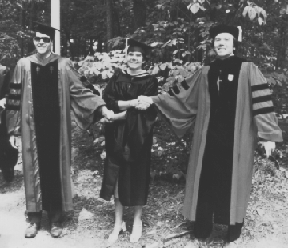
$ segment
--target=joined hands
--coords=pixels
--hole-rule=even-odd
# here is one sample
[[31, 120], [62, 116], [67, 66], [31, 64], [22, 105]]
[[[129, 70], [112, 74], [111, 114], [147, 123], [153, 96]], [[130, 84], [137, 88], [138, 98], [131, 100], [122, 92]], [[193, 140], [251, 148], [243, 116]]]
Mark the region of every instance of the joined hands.
[[[138, 110], [145, 110], [149, 108], [153, 102], [153, 101], [150, 97], [146, 96], [139, 96], [138, 99], [135, 99], [128, 101], [129, 107], [133, 107]], [[108, 110], [106, 106], [103, 106], [102, 109], [102, 113], [103, 117], [101, 120], [101, 122], [113, 122], [117, 120], [122, 120], [126, 118], [126, 111], [120, 112], [122, 113], [115, 114], [112, 110]]]
[[139, 96], [138, 99], [134, 99], [138, 102], [137, 103], [134, 107], [139, 110], [145, 110], [151, 106], [152, 103], [153, 105], [153, 102], [151, 98], [147, 96]]
[[145, 110], [151, 105], [143, 101], [139, 100], [139, 97], [138, 99], [134, 99], [129, 101], [129, 107], [133, 107], [138, 110]]

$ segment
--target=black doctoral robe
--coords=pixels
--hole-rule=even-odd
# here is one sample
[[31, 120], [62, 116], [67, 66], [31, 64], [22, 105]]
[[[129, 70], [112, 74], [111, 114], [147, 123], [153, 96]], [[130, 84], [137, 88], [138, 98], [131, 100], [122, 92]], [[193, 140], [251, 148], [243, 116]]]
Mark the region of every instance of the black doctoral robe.
[[[134, 206], [146, 204], [148, 194], [150, 177], [150, 166], [151, 150], [153, 134], [153, 124], [158, 112], [153, 106], [144, 111], [138, 110], [131, 108], [127, 109], [126, 119], [112, 123], [107, 123], [105, 127], [106, 151], [107, 157], [105, 162], [103, 182], [100, 197], [109, 201], [114, 193], [117, 179], [118, 177], [118, 192], [120, 202], [125, 206]], [[135, 99], [141, 95], [151, 96], [156, 95], [158, 86], [157, 79], [147, 74], [146, 72], [137, 76], [132, 76], [124, 72], [119, 71], [114, 74], [104, 91], [103, 96], [108, 108], [118, 113], [120, 112], [118, 105], [119, 100], [125, 101]]]
[[42, 205], [44, 210], [51, 211], [62, 210], [61, 182], [60, 177], [60, 110], [58, 94], [58, 60], [51, 62], [44, 66], [42, 66], [34, 62], [31, 62], [31, 76], [34, 111], [35, 126], [38, 155], [40, 178], [40, 182], [42, 193]]
[[[202, 170], [200, 178], [198, 201], [196, 212], [195, 237], [208, 237], [212, 229], [213, 217], [215, 223], [230, 225], [230, 212], [231, 190], [233, 163], [233, 154], [234, 134], [238, 81], [241, 65], [247, 60], [233, 56], [223, 60], [217, 59], [210, 64], [210, 70], [208, 74], [208, 83], [210, 98], [210, 119], [207, 132], [206, 143], [202, 164]], [[234, 226], [232, 236], [236, 235], [238, 237], [243, 223], [238, 223], [236, 229]]]

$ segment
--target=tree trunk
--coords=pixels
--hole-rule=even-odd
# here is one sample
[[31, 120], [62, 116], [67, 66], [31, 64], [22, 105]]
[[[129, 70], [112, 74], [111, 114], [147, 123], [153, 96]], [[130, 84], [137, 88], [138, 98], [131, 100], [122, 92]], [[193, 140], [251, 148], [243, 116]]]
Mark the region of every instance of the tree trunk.
[[134, 21], [134, 25], [135, 31], [138, 28], [145, 26], [146, 22], [146, 1], [144, 0], [133, 0], [133, 5]]
[[66, 55], [67, 57], [71, 57], [72, 60], [74, 60], [74, 57], [71, 50], [70, 36], [70, 32], [68, 31], [66, 31], [66, 42], [64, 42], [65, 45], [64, 50], [66, 51]]
[[[25, 14], [24, 3], [21, 2], [21, 7], [19, 15], [19, 20], [22, 32], [25, 28]], [[21, 35], [21, 57], [24, 57], [24, 39]]]
[[202, 49], [198, 50], [197, 47], [199, 46], [201, 41], [202, 41], [201, 33], [199, 28], [196, 28], [194, 33], [195, 41], [195, 52], [194, 54], [196, 63], [197, 62], [202, 62], [203, 56]]
[[286, 14], [284, 17], [283, 15], [280, 25], [281, 25], [279, 29], [279, 37], [280, 41], [279, 42], [277, 59], [276, 64], [276, 69], [280, 69], [284, 67], [286, 58], [286, 54], [287, 34], [287, 29], [286, 25], [287, 25], [288, 16]]
[[120, 26], [119, 13], [118, 9], [117, 9], [112, 6], [113, 10], [113, 31], [114, 31], [113, 33], [115, 37], [120, 36], [121, 36], [121, 30]]
[[113, 37], [113, 9], [112, 0], [106, 0], [107, 16], [107, 40], [112, 39]]
[[32, 30], [34, 30], [34, 21], [36, 21], [36, 6], [35, 1], [31, 1], [30, 4], [30, 13], [29, 24], [29, 28]]
[[89, 55], [93, 56], [94, 55], [93, 46], [93, 38], [90, 38], [89, 41]]
[[97, 52], [98, 52], [102, 53], [103, 49], [102, 43], [103, 43], [102, 37], [99, 37], [97, 41]]
[[[29, 11], [28, 16], [29, 14], [29, 29], [34, 31], [34, 21], [36, 21], [36, 8], [35, 1], [31, 1], [30, 4], [30, 6], [26, 9], [30, 9], [27, 11]], [[34, 44], [32, 40], [31, 39], [28, 43], [28, 52], [27, 50], [28, 55], [32, 54], [33, 52], [34, 54], [35, 48]]]

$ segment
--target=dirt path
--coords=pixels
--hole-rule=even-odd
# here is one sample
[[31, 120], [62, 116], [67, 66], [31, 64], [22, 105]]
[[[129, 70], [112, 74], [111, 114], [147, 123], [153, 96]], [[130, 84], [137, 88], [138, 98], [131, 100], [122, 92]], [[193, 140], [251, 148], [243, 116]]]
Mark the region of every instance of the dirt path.
[[[74, 214], [69, 215], [64, 224], [64, 236], [60, 239], [53, 239], [50, 235], [46, 216], [42, 221], [42, 227], [35, 239], [24, 239], [25, 221], [24, 214], [25, 208], [23, 178], [21, 164], [17, 165], [17, 170], [14, 182], [10, 184], [0, 183], [0, 248], [69, 248], [96, 248], [106, 247], [106, 239], [113, 226], [113, 216], [114, 212], [113, 201], [109, 202], [102, 201], [99, 197], [103, 167], [103, 160], [99, 157], [103, 149], [95, 146], [88, 135], [79, 131], [74, 136], [73, 151], [75, 158], [73, 169], [73, 179], [75, 188], [74, 209]], [[288, 176], [287, 167], [282, 167], [278, 170], [264, 161], [256, 161], [258, 169], [253, 178], [253, 187], [244, 227], [237, 248], [288, 248]], [[190, 248], [197, 247], [193, 237], [193, 232], [190, 223], [184, 220], [181, 214], [182, 205], [184, 194], [184, 183], [156, 181], [151, 184], [151, 188], [148, 203], [145, 207], [143, 216], [144, 230], [143, 237], [137, 245], [129, 243], [129, 233], [132, 227], [132, 209], [126, 208], [124, 217], [127, 222], [128, 231], [120, 235], [119, 241], [111, 247], [152, 247], [156, 248], [173, 247], [181, 247]], [[215, 226], [213, 233], [215, 240], [223, 240], [224, 226]], [[170, 236], [187, 231], [191, 230], [192, 238], [188, 235], [164, 241]], [[0, 180], [3, 179], [0, 171]], [[222, 247], [214, 245], [209, 247]]]

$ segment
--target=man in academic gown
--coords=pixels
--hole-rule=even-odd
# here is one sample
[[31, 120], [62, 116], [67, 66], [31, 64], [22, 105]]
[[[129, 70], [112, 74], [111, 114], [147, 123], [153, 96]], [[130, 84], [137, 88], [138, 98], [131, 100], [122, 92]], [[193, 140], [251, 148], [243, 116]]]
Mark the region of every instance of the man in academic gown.
[[219, 25], [211, 28], [210, 33], [217, 57], [215, 61], [197, 71], [193, 75], [172, 88], [169, 93], [148, 98], [142, 95], [139, 99], [145, 102], [154, 103], [170, 122], [176, 134], [180, 137], [195, 123], [193, 139], [188, 167], [183, 213], [185, 217], [195, 222], [194, 229], [195, 237], [208, 243], [213, 227], [213, 222], [228, 225], [227, 242], [234, 243], [240, 235], [248, 203], [252, 180], [255, 144], [259, 138], [265, 148], [268, 157], [277, 142], [282, 142], [282, 132], [278, 126], [271, 98], [271, 94], [265, 78], [257, 67], [252, 63], [237, 57], [233, 54], [237, 46], [238, 31], [237, 27]]
[[72, 108], [77, 125], [86, 129], [100, 114], [108, 118], [114, 112], [107, 109], [103, 100], [98, 96], [93, 94], [90, 90], [85, 88], [73, 70], [70, 60], [50, 52], [55, 33], [55, 29], [36, 22], [36, 33], [33, 40], [37, 53], [19, 60], [14, 72], [14, 79], [10, 86], [10, 92], [7, 103], [9, 133], [16, 135], [21, 128], [23, 165], [24, 175], [27, 219], [29, 224], [25, 233], [26, 239], [35, 237], [40, 226], [42, 210], [46, 210], [51, 224], [51, 237], [57, 237], [61, 236], [61, 212], [73, 210], [70, 170], [71, 150], [71, 121], [70, 112]]

